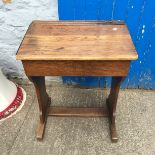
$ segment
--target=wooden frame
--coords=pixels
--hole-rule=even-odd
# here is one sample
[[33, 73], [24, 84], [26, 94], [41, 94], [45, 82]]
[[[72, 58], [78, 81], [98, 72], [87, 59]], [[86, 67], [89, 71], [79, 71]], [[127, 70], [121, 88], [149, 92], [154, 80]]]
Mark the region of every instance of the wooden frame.
[[[34, 60], [36, 61], [28, 60], [22, 60], [25, 71], [26, 74], [29, 78], [34, 84], [37, 94], [40, 112], [40, 122], [37, 129], [37, 139], [41, 140], [43, 137], [47, 117], [50, 116], [69, 117], [73, 116], [80, 117], [107, 117], [109, 118], [111, 137], [112, 142], [117, 142], [118, 138], [116, 130], [115, 120], [117, 101], [120, 85], [122, 81], [128, 73], [131, 61], [95, 61], [42, 61]], [[110, 94], [107, 100], [107, 105], [108, 109], [100, 108], [84, 108], [62, 107], [56, 107], [48, 106], [50, 102], [49, 103], [49, 98], [46, 92], [45, 84], [45, 80], [44, 76], [46, 75], [51, 76], [56, 76], [61, 75], [66, 76], [70, 75], [75, 76], [85, 76], [89, 75], [94, 76], [112, 76], [112, 78], [111, 89]], [[38, 66], [40, 66], [39, 69], [38, 68], [37, 70]]]
[[[90, 61], [36, 61], [28, 61], [24, 60], [23, 62], [24, 70], [25, 68], [25, 73], [29, 76], [33, 75], [38, 76], [124, 76], [128, 74], [129, 66], [130, 68], [130, 63], [131, 61]], [[39, 67], [37, 66], [40, 66], [39, 69], [35, 69]]]

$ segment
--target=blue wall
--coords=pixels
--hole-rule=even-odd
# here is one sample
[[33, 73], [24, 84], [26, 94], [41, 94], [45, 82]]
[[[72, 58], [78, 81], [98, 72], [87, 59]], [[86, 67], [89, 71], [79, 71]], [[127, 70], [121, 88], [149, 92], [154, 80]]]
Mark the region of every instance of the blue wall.
[[[59, 18], [61, 20], [124, 20], [126, 23], [130, 32], [133, 41], [139, 55], [139, 60], [132, 62], [131, 68], [128, 76], [124, 82], [122, 87], [127, 88], [148, 88], [155, 89], [155, 18], [155, 0], [58, 0]], [[64, 82], [68, 84], [77, 84], [82, 86], [101, 87], [105, 87], [109, 86], [110, 82], [110, 77], [63, 77]]]

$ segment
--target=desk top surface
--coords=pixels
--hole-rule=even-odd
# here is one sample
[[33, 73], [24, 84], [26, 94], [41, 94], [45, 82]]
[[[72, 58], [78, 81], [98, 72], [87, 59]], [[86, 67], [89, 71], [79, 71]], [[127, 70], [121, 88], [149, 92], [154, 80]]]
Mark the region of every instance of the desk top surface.
[[18, 50], [17, 55], [17, 60], [137, 60], [138, 56], [127, 28], [122, 22], [110, 21], [112, 22], [102, 21], [43, 21], [33, 21], [29, 27], [21, 44]]

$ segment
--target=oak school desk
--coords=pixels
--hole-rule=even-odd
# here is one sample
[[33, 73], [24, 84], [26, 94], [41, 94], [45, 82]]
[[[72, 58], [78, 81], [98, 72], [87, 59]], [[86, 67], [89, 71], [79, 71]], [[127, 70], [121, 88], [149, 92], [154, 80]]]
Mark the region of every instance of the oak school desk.
[[[30, 25], [19, 48], [16, 56], [17, 60], [21, 60], [27, 77], [33, 82], [36, 92], [38, 101], [40, 122], [37, 130], [37, 138], [42, 140], [47, 118], [49, 116], [74, 116], [99, 117], [103, 116], [109, 118], [111, 138], [112, 142], [117, 142], [118, 138], [117, 135], [115, 122], [116, 114], [116, 110], [118, 95], [121, 83], [128, 73], [130, 65], [132, 60], [136, 60], [138, 56], [126, 25], [121, 21], [33, 21]], [[107, 110], [103, 108], [86, 108], [78, 107], [80, 108], [68, 107], [58, 107], [50, 106], [50, 99], [46, 91], [45, 82], [45, 76], [112, 76], [111, 88], [109, 96], [107, 100]]]

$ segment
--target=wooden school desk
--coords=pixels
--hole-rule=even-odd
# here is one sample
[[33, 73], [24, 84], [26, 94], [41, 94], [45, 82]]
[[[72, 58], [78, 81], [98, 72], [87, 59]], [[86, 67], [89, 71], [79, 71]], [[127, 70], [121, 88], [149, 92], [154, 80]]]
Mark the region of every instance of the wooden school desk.
[[[120, 87], [122, 80], [127, 76], [129, 69], [132, 60], [136, 60], [138, 57], [137, 53], [131, 39], [130, 35], [126, 26], [123, 22], [119, 21], [33, 21], [30, 25], [21, 44], [17, 53], [17, 59], [22, 61], [25, 72], [28, 77], [33, 83], [35, 87], [38, 100], [40, 122], [37, 131], [37, 138], [42, 140], [46, 122], [47, 116], [88, 116], [86, 117], [93, 116], [97, 117], [102, 116], [109, 118], [110, 126], [111, 138], [114, 143], [118, 140], [115, 123], [117, 100]], [[50, 106], [50, 99], [46, 91], [45, 82], [45, 76], [112, 76], [111, 89], [110, 94], [107, 100], [107, 104], [108, 110], [101, 108], [85, 108], [63, 107], [56, 107]]]

